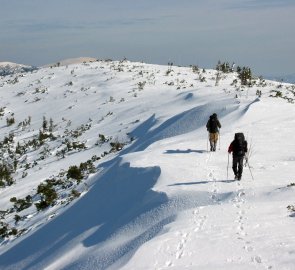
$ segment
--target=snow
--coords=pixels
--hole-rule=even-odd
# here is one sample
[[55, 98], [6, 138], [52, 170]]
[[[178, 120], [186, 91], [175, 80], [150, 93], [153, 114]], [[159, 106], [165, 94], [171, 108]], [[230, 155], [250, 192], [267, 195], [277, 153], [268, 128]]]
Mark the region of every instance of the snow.
[[19, 67], [23, 67], [24, 65], [19, 64], [11, 62], [0, 62], [0, 67], [10, 66], [14, 68]]
[[11, 62], [0, 62], [0, 77], [3, 76], [14, 75], [12, 74], [27, 72], [29, 71], [33, 71], [37, 69], [36, 67], [29, 66], [21, 64], [19, 64]]
[[[61, 202], [68, 191], [59, 190], [58, 203], [38, 213], [34, 205], [18, 213], [8, 214], [1, 220], [11, 226], [27, 230], [20, 236], [3, 238], [0, 248], [0, 269], [137, 269], [231, 269], [235, 270], [252, 269], [295, 269], [295, 237], [294, 214], [286, 208], [294, 203], [295, 146], [294, 142], [295, 106], [287, 99], [270, 97], [273, 90], [280, 91], [290, 100], [295, 97], [293, 85], [270, 81], [245, 88], [231, 84], [237, 77], [236, 73], [223, 74], [218, 86], [215, 85], [216, 70], [194, 73], [190, 67], [172, 67], [173, 72], [167, 72], [167, 67], [141, 63], [109, 61], [96, 61], [88, 63], [73, 63], [69, 66], [44, 67], [19, 77], [17, 83], [12, 83], [5, 77], [0, 78], [0, 108], [4, 108], [0, 121], [0, 141], [13, 131], [15, 135], [14, 144], [22, 143], [38, 135], [44, 117], [53, 119], [56, 141], [48, 141], [39, 149], [31, 151], [17, 158], [31, 164], [36, 160], [38, 165], [25, 169], [19, 166], [14, 175], [16, 182], [12, 185], [0, 189], [0, 210], [12, 208], [11, 197], [23, 198], [35, 194], [37, 186], [46, 179], [89, 159], [94, 155], [100, 156], [111, 147], [106, 143], [97, 143], [101, 133], [112, 140], [127, 143], [121, 151], [108, 154], [95, 162], [96, 171], [74, 187], [82, 193], [81, 197], [65, 205]], [[250, 147], [249, 168], [245, 166], [242, 181], [234, 181], [227, 149], [236, 132], [244, 132]], [[208, 152], [208, 136], [205, 125], [210, 115], [216, 112], [222, 125], [217, 152]], [[84, 142], [88, 149], [66, 153], [64, 159], [56, 156], [65, 138]], [[87, 125], [92, 125], [75, 139], [66, 133]], [[31, 116], [31, 125], [22, 127], [17, 124]], [[13, 116], [17, 123], [7, 127], [6, 119]], [[13, 219], [16, 214], [26, 218], [16, 225]], [[46, 146], [49, 152], [42, 160], [39, 156]], [[261, 98], [257, 96], [257, 89], [262, 92]], [[206, 78], [204, 82], [200, 80], [200, 74]], [[22, 177], [23, 172], [27, 172], [27, 176]]]

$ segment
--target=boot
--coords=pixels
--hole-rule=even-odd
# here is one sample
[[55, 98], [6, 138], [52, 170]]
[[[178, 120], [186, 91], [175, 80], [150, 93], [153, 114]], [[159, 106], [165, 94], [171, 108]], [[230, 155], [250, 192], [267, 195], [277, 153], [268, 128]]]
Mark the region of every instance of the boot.
[[213, 142], [210, 141], [210, 151], [214, 151], [214, 146]]

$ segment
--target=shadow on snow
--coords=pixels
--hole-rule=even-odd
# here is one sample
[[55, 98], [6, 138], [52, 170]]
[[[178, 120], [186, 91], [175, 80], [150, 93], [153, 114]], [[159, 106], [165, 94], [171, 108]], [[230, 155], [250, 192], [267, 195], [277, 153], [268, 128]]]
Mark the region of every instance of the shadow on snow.
[[148, 119], [140, 125], [132, 132], [131, 131], [130, 136], [138, 139], [126, 150], [129, 152], [142, 151], [155, 142], [164, 139], [188, 133], [193, 131], [199, 128], [204, 128], [210, 115], [214, 112], [218, 113], [220, 118], [238, 109], [239, 105], [236, 104], [232, 106], [226, 106], [225, 103], [231, 103], [232, 99], [224, 101], [217, 101], [198, 106], [191, 109], [178, 114], [174, 116], [167, 120], [158, 127], [153, 128], [159, 123], [154, 114]]
[[[82, 238], [82, 242], [85, 247], [100, 246], [117, 231], [133, 221], [141, 215], [159, 206], [168, 200], [167, 196], [163, 193], [156, 192], [151, 190], [160, 175], [160, 167], [142, 168], [132, 168], [127, 164], [120, 165], [119, 159], [96, 183], [88, 193], [63, 213], [28, 237], [24, 239], [1, 256], [0, 269], [8, 269], [21, 265], [21, 269], [42, 269], [43, 264], [48, 265], [53, 258], [57, 258], [60, 253], [75, 239]], [[164, 220], [159, 220], [154, 224], [146, 225], [135, 239], [130, 239], [125, 242], [123, 251], [118, 252], [116, 248], [103, 256], [113, 259], [107, 260], [102, 260], [99, 267], [94, 269], [103, 269], [121, 257], [137, 247], [143, 240], [146, 241], [154, 236], [170, 219], [165, 218]], [[88, 231], [97, 228], [90, 235], [83, 239], [83, 235]]]
[[178, 150], [165, 150], [167, 151], [163, 153], [166, 154], [183, 154], [194, 153], [198, 153], [202, 154], [203, 153], [208, 153], [208, 151], [206, 150], [194, 150], [190, 149], [184, 150], [176, 149]]
[[[70, 253], [73, 247], [81, 243], [87, 255], [80, 258], [78, 254], [68, 262], [64, 264], [63, 269], [74, 269], [81, 268], [104, 269], [121, 260], [126, 261], [144, 243], [163, 230], [164, 226], [173, 221], [178, 211], [203, 204], [213, 204], [212, 200], [200, 202], [200, 198], [209, 198], [208, 194], [203, 195], [198, 193], [191, 196], [185, 195], [181, 206], [178, 198], [174, 201], [164, 193], [157, 192], [152, 190], [161, 173], [160, 167], [136, 168], [130, 167], [128, 163], [121, 164], [121, 156], [128, 153], [143, 150], [156, 141], [190, 132], [204, 126], [208, 117], [212, 112], [212, 105], [206, 104], [181, 113], [169, 119], [159, 126], [155, 128], [157, 121], [154, 114], [131, 133], [137, 140], [129, 147], [121, 151], [119, 155], [112, 160], [101, 164], [104, 169], [102, 173], [97, 175], [96, 182], [86, 194], [59, 216], [53, 220], [14, 245], [0, 257], [0, 269], [42, 269], [59, 259], [61, 255]], [[225, 115], [238, 108], [234, 106], [228, 110], [222, 107], [224, 103], [215, 102], [213, 107], [220, 116]], [[168, 150], [166, 154], [196, 152], [204, 154], [204, 150], [189, 150]], [[202, 182], [190, 183], [177, 183], [173, 186], [181, 185], [202, 184]], [[111, 241], [115, 235], [119, 235], [122, 230], [120, 241]], [[230, 193], [220, 195], [225, 198], [229, 197]]]
[[214, 180], [210, 181], [206, 181], [192, 182], [187, 182], [177, 183], [169, 185], [167, 186], [176, 186], [189, 185], [193, 185], [206, 184], [214, 182], [219, 183], [231, 183], [239, 181], [237, 180]]

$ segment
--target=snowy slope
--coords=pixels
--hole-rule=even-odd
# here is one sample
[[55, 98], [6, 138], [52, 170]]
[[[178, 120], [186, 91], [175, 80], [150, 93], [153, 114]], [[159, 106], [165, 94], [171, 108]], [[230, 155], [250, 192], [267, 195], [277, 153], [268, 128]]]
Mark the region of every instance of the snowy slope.
[[[13, 174], [15, 182], [0, 189], [0, 209], [4, 212], [1, 221], [11, 229], [16, 228], [19, 233], [2, 238], [0, 249], [0, 269], [295, 269], [295, 231], [293, 214], [286, 207], [294, 204], [295, 145], [292, 141], [295, 121], [294, 89], [292, 85], [257, 80], [254, 87], [242, 87], [233, 81], [238, 78], [236, 73], [223, 74], [217, 86], [215, 70], [193, 72], [193, 68], [159, 66], [140, 63], [99, 61], [90, 63], [44, 68], [14, 80], [2, 78], [0, 84], [0, 136], [1, 141], [13, 134], [10, 152], [19, 144], [26, 145], [41, 132], [44, 118], [52, 120], [54, 140], [48, 138], [38, 147], [10, 158], [9, 150], [2, 150], [2, 160], [16, 159], [18, 164]], [[36, 194], [37, 187], [47, 179], [56, 179], [71, 166], [84, 162], [93, 159], [96, 170], [85, 174], [81, 182], [67, 179], [67, 188], [55, 187], [58, 197], [53, 205], [38, 212], [34, 204], [40, 202], [40, 195]], [[253, 181], [249, 168], [245, 167], [242, 181], [234, 181], [227, 149], [235, 132], [245, 132], [251, 150], [249, 160]], [[209, 117], [213, 112], [217, 113], [222, 125], [218, 152], [208, 153], [207, 132], [204, 127]], [[15, 213], [11, 197], [23, 198], [32, 195], [32, 206]], [[111, 151], [110, 142], [121, 142], [125, 145], [121, 151]], [[66, 143], [84, 143], [86, 149], [68, 149]], [[82, 194], [78, 199], [69, 200], [72, 188]], [[15, 118], [15, 124], [8, 125], [7, 119]], [[107, 141], [101, 142], [99, 134], [105, 135]], [[15, 223], [15, 215], [19, 215], [22, 219]], [[62, 149], [65, 156], [60, 155]]]
[[44, 68], [60, 66], [66, 66], [70, 65], [86, 63], [98, 61], [97, 60], [96, 58], [88, 57], [79, 57], [77, 58], [73, 58], [62, 60], [56, 63], [52, 64], [45, 65]]

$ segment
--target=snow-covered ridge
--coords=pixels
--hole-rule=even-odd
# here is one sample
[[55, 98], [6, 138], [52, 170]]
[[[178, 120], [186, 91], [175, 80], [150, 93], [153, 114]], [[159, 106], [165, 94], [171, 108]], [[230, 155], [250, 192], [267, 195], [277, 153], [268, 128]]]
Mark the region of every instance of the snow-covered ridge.
[[74, 58], [66, 59], [59, 61], [56, 63], [52, 64], [48, 64], [43, 67], [63, 66], [67, 66], [70, 65], [86, 63], [90, 62], [94, 62], [98, 60], [96, 58], [88, 57], [77, 57], [79, 58]]
[[[1, 173], [0, 204], [0, 225], [2, 236], [0, 247], [0, 269], [212, 269], [294, 269], [294, 220], [290, 211], [294, 202], [294, 143], [287, 138], [292, 138], [295, 124], [294, 85], [253, 78], [252, 86], [242, 86], [237, 73], [220, 73], [215, 70], [205, 70], [194, 67], [170, 67], [123, 61], [86, 61], [82, 59], [38, 69], [32, 73], [0, 78], [0, 143], [1, 166], [7, 168], [11, 177]], [[245, 166], [242, 182], [233, 181], [227, 148], [237, 131], [244, 132], [251, 147], [249, 163], [254, 176], [252, 180], [249, 168]], [[212, 153], [208, 152], [206, 122], [213, 112], [217, 113], [222, 124], [219, 151]]]
[[32, 66], [28, 66], [26, 65], [9, 62], [0, 62], [0, 76], [5, 76], [14, 74], [18, 73], [22, 73], [29, 72], [36, 70], [37, 68]]

